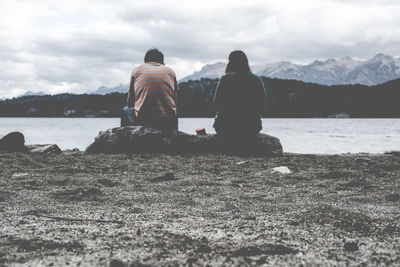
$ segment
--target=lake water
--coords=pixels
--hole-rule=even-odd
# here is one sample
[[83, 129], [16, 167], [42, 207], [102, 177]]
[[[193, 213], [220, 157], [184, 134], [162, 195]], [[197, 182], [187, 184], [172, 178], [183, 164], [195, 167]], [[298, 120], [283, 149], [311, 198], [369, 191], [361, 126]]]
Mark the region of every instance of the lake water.
[[[278, 137], [281, 141], [285, 152], [325, 154], [356, 153], [362, 152], [375, 153], [382, 153], [386, 151], [400, 150], [400, 119], [263, 119], [263, 128], [262, 132]], [[25, 136], [26, 144], [56, 144], [62, 149], [78, 148], [82, 151], [92, 142], [99, 131], [119, 126], [120, 120], [116, 118], [0, 118], [0, 137], [12, 131], [21, 131]], [[213, 119], [203, 118], [184, 118], [179, 120], [179, 127], [181, 131], [193, 134], [197, 128], [205, 128], [208, 133], [214, 133], [213, 125]]]

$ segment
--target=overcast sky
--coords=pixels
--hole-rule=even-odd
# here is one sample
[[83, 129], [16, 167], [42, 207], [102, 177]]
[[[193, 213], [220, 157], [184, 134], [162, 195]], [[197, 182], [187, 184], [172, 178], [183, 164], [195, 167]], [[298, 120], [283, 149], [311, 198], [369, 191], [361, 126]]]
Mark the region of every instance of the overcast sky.
[[396, 57], [400, 55], [400, 1], [396, 0], [301, 0], [258, 1], [212, 0], [170, 0], [166, 1], [148, 0], [95, 0], [70, 0], [66, 1], [46, 0], [0, 0], [0, 98], [19, 95], [28, 90], [52, 93], [71, 92], [80, 93], [97, 89], [100, 85], [111, 86], [128, 83], [130, 73], [135, 66], [142, 63], [144, 54], [149, 48], [156, 47], [164, 52], [166, 64], [175, 70], [179, 79], [199, 69], [205, 64], [226, 61], [230, 50], [241, 49], [247, 53], [251, 64], [262, 64], [284, 60], [300, 63], [308, 63], [318, 59], [337, 58], [347, 56], [366, 60], [378, 53], [384, 53]]

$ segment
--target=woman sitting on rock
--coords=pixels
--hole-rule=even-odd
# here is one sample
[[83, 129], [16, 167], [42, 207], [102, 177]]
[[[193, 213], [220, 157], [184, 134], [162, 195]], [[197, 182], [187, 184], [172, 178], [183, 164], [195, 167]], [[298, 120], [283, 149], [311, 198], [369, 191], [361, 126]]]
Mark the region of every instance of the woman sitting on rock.
[[221, 138], [230, 139], [240, 139], [251, 138], [257, 135], [262, 128], [261, 117], [266, 108], [266, 91], [262, 79], [251, 72], [246, 54], [242, 51], [238, 50], [230, 53], [228, 62], [225, 73], [221, 78], [217, 86], [214, 99], [214, 105], [217, 111], [214, 126], [217, 133]]

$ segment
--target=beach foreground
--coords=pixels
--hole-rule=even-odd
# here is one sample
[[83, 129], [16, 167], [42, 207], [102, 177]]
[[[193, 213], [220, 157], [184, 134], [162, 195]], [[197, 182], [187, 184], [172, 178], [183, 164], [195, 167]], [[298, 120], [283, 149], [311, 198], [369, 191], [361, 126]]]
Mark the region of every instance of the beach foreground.
[[[308, 155], [286, 154], [280, 157], [244, 157], [206, 154], [202, 155], [90, 155], [79, 152], [64, 152], [60, 155], [46, 157], [42, 155], [0, 152], [0, 265], [28, 265], [135, 266], [158, 265], [259, 265], [264, 264], [276, 266], [308, 264], [339, 265], [400, 265], [400, 153], [380, 155]], [[272, 167], [287, 166], [293, 172], [289, 174], [273, 172]]]

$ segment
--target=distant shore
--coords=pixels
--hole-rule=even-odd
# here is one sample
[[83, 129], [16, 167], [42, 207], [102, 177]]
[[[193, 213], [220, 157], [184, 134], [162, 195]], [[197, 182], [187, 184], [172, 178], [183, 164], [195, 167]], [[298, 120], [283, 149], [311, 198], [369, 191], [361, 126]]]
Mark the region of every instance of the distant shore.
[[[365, 154], [319, 155], [286, 154], [280, 157], [243, 157], [219, 155], [165, 155], [161, 154], [105, 155], [91, 155], [72, 151], [53, 156], [48, 156], [13, 153], [0, 153], [0, 225], [0, 265], [22, 264], [37, 265], [80, 265], [125, 266], [183, 264], [202, 266], [206, 264], [225, 266], [263, 264], [281, 266], [305, 264], [316, 265], [387, 265], [400, 263], [398, 241], [400, 237], [399, 213], [400, 193], [400, 152], [377, 155]], [[292, 173], [286, 174], [272, 171], [274, 167], [286, 166]]]
[[[262, 77], [267, 90], [266, 100], [267, 108], [263, 113], [263, 117], [274, 118], [337, 118], [400, 118], [400, 112], [398, 101], [400, 94], [398, 88], [400, 84], [400, 79], [390, 81], [374, 86], [356, 85], [334, 85], [330, 86], [304, 82], [295, 80], [290, 80]], [[4, 100], [0, 100], [0, 115], [14, 117], [20, 116], [45, 117], [83, 117], [87, 116], [102, 117], [119, 117], [123, 106], [126, 105], [127, 91], [111, 92], [105, 95], [77, 94], [64, 93], [56, 95], [28, 96]], [[177, 108], [179, 117], [212, 117], [216, 114], [213, 104], [213, 100], [218, 79], [205, 79], [190, 81], [180, 83], [177, 100]]]

